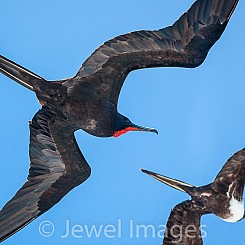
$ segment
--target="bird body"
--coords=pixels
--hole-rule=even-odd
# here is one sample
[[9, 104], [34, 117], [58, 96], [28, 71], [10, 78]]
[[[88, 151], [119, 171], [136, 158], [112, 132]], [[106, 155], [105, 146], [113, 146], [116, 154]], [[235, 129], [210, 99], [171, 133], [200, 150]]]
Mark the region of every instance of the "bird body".
[[[202, 239], [200, 233], [200, 220], [202, 215], [208, 214], [212, 213], [219, 217], [223, 220], [229, 222], [236, 222], [245, 218], [243, 197], [243, 193], [245, 182], [245, 148], [235, 153], [232, 157], [229, 158], [212, 183], [203, 186], [197, 187], [178, 180], [145, 170], [141, 171], [160, 181], [174, 188], [187, 193], [191, 196], [191, 200], [185, 201], [175, 206], [170, 215], [167, 224], [168, 230], [171, 230], [174, 225], [182, 226], [187, 229], [188, 225], [193, 225], [195, 229], [194, 235], [190, 236], [191, 237], [184, 236], [182, 241], [178, 244], [188, 245], [193, 244], [202, 244]], [[165, 234], [163, 245], [171, 244], [175, 244], [174, 242], [180, 231], [175, 229], [174, 234], [170, 232]]]
[[54, 81], [49, 81], [8, 59], [0, 55], [0, 72], [4, 74], [35, 93], [42, 107], [35, 115], [30, 123], [30, 140], [29, 153], [31, 163], [27, 180], [14, 196], [3, 208], [0, 212], [0, 241], [6, 239], [56, 204], [65, 195], [76, 186], [85, 181], [90, 175], [91, 170], [76, 142], [74, 135], [75, 130], [81, 129], [92, 135], [100, 137], [117, 137], [129, 131], [141, 131], [158, 133], [155, 129], [139, 126], [133, 123], [126, 117], [118, 112], [117, 106], [120, 92], [127, 75], [133, 70], [151, 67], [185, 67], [190, 68], [199, 66], [205, 59], [209, 51], [222, 34], [239, 0], [198, 0], [171, 26], [153, 31], [144, 30], [125, 34], [114, 38], [104, 43], [87, 58], [75, 76], [71, 78]]

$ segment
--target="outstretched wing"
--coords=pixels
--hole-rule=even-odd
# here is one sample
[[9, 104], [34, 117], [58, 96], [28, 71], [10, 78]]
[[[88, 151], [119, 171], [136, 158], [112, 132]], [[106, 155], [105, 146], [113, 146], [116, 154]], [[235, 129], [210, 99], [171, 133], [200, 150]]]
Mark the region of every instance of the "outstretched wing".
[[203, 243], [202, 241], [200, 224], [201, 215], [207, 213], [203, 211], [201, 206], [197, 205], [193, 200], [187, 200], [175, 206], [170, 215], [168, 220], [167, 225], [164, 236], [163, 245], [171, 245], [175, 244], [182, 245], [202, 245]]
[[106, 42], [96, 50], [92, 54], [84, 63], [74, 78], [68, 80], [64, 83], [68, 88], [68, 93], [79, 96], [85, 96], [97, 98], [104, 98], [116, 104], [117, 104], [119, 94], [124, 81], [130, 71], [142, 68], [151, 67], [195, 67], [201, 64], [204, 60], [209, 50], [222, 34], [239, 0], [197, 0], [186, 13], [185, 13], [171, 26], [155, 31], [137, 31], [116, 37]]
[[67, 122], [58, 119], [56, 115], [50, 112], [47, 108], [44, 108], [35, 115], [30, 124], [30, 157], [31, 163], [29, 171], [28, 179], [15, 195], [3, 208], [0, 212], [0, 241], [3, 241], [55, 205], [64, 196], [72, 189], [86, 180], [90, 174], [90, 168], [80, 151], [75, 139], [73, 132], [66, 128]]
[[211, 185], [212, 188], [218, 192], [228, 195], [230, 197], [232, 196], [236, 198], [236, 200], [241, 200], [242, 198], [245, 182], [245, 148], [243, 148], [243, 149], [237, 152], [231, 157], [229, 158], [216, 177], [214, 181]]

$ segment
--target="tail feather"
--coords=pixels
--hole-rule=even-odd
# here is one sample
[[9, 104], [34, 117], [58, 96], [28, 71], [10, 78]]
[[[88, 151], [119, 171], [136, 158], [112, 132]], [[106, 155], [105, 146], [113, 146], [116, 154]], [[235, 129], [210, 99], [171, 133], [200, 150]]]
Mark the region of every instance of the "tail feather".
[[35, 90], [34, 85], [34, 81], [39, 80], [45, 80], [45, 79], [34, 73], [17, 64], [10, 60], [0, 55], [0, 72], [12, 79], [23, 86], [31, 90]]
[[179, 180], [178, 180], [161, 175], [153, 172], [151, 172], [147, 170], [141, 169], [141, 171], [147, 174], [163, 183], [171, 187], [183, 192], [190, 194], [191, 188], [192, 190], [195, 186], [188, 184]]

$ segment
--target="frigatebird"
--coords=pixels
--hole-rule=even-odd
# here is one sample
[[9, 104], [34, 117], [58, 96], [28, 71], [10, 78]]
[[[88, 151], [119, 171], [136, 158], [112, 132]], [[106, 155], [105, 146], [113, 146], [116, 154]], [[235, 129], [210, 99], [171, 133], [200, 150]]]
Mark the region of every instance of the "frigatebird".
[[150, 67], [184, 67], [191, 68], [199, 66], [205, 59], [210, 49], [222, 34], [239, 0], [197, 0], [186, 13], [181, 16], [173, 25], [156, 31], [138, 31], [118, 36], [106, 42], [93, 52], [87, 59], [74, 77], [62, 80], [49, 81], [0, 55], [0, 71], [23, 86], [35, 92], [42, 107], [30, 122], [30, 145], [29, 149], [31, 163], [27, 180], [14, 196], [3, 208], [0, 212], [0, 241], [6, 239], [52, 207], [65, 195], [72, 189], [86, 180], [90, 175], [91, 171], [76, 142], [74, 135], [75, 130], [81, 129], [92, 135], [100, 137], [120, 136], [128, 131], [136, 130], [141, 131], [157, 132], [156, 129], [137, 126], [117, 111], [118, 97], [122, 86], [129, 72], [138, 69]]
[[[182, 245], [199, 245], [203, 244], [201, 235], [200, 222], [201, 216], [203, 215], [212, 213], [219, 217], [223, 220], [229, 222], [237, 222], [244, 218], [245, 218], [244, 211], [243, 193], [245, 182], [245, 148], [242, 149], [229, 158], [218, 174], [213, 182], [207, 185], [197, 187], [187, 183], [152, 172], [142, 169], [143, 172], [158, 180], [163, 183], [168, 185], [178, 190], [185, 192], [191, 196], [191, 200], [187, 200], [175, 206], [168, 219], [166, 231], [164, 237], [163, 245], [177, 244]], [[182, 240], [178, 241], [181, 236]]]

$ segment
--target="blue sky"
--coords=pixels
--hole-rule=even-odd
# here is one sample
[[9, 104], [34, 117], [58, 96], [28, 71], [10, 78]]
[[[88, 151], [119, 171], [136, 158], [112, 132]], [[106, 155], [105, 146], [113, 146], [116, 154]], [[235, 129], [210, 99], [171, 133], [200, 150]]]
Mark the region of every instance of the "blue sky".
[[[77, 141], [92, 169], [92, 175], [85, 183], [71, 192], [53, 208], [5, 242], [5, 244], [67, 244], [106, 245], [127, 244], [156, 245], [162, 243], [161, 225], [165, 225], [171, 209], [177, 204], [188, 198], [185, 194], [172, 189], [152, 179], [138, 170], [143, 168], [185, 181], [197, 186], [206, 184], [212, 181], [229, 156], [245, 146], [245, 106], [244, 93], [245, 89], [244, 74], [245, 61], [244, 42], [244, 18], [245, 4], [241, 1], [238, 5], [224, 34], [212, 49], [204, 63], [197, 69], [169, 68], [146, 69], [130, 73], [120, 94], [119, 111], [137, 124], [157, 128], [160, 135], [132, 132], [118, 138], [97, 138], [80, 131], [76, 132]], [[61, 79], [75, 74], [84, 60], [103, 42], [117, 35], [140, 29], [158, 29], [172, 24], [185, 11], [189, 8], [193, 1], [163, 1], [159, 0], [149, 1], [92, 1], [47, 1], [16, 0], [3, 2], [0, 18], [1, 28], [0, 53], [49, 80]], [[1, 196], [0, 203], [1, 207], [10, 199], [26, 179], [29, 165], [28, 149], [29, 139], [28, 121], [40, 107], [33, 93], [0, 74], [1, 85], [0, 96], [1, 108], [0, 113], [1, 122], [0, 153], [2, 170], [0, 174]], [[207, 215], [202, 218], [203, 231], [208, 232], [203, 244], [238, 244], [244, 241], [244, 221], [234, 224], [227, 223], [212, 215]], [[49, 237], [43, 237], [39, 232], [39, 225], [45, 221], [51, 221], [55, 227], [54, 234]], [[139, 225], [152, 225], [156, 232], [155, 236], [150, 231], [146, 239], [142, 231], [137, 235], [136, 230]], [[94, 233], [90, 238], [86, 230], [90, 231], [92, 225], [102, 232], [98, 239]], [[69, 221], [71, 233], [64, 239], [66, 225]], [[50, 227], [46, 226], [43, 231], [48, 232]]]

